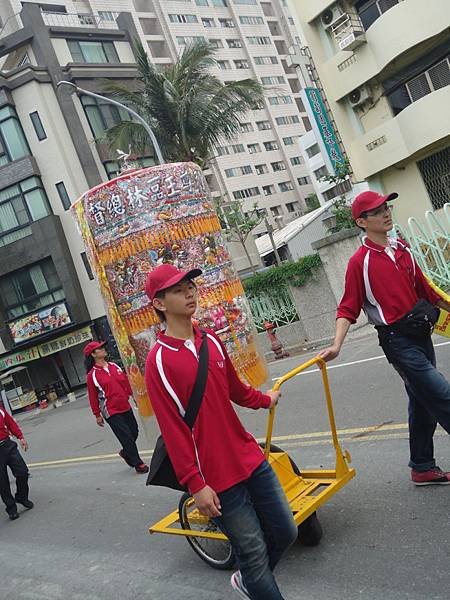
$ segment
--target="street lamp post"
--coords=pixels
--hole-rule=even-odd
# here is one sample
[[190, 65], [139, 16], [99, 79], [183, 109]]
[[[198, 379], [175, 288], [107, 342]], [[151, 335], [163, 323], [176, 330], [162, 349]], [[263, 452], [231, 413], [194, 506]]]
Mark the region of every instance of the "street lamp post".
[[159, 164], [164, 164], [164, 159], [161, 150], [154, 133], [149, 125], [140, 115], [130, 108], [119, 102], [110, 98], [84, 89], [69, 81], [62, 80], [56, 84], [58, 88], [63, 85], [70, 86], [74, 91], [99, 99], [123, 109], [135, 118], [145, 129], [149, 136], [155, 151]]

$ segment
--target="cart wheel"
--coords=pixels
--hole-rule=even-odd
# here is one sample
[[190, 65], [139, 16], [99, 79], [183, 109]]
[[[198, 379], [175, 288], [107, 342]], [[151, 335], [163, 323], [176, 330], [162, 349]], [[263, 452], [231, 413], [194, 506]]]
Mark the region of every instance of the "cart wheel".
[[[235, 560], [231, 545], [228, 540], [218, 540], [199, 537], [185, 536], [188, 542], [196, 554], [210, 566], [219, 570], [227, 570], [232, 568], [235, 564]], [[208, 520], [207, 517], [199, 518], [198, 513], [195, 509], [192, 496], [188, 493], [184, 493], [179, 502], [179, 518], [182, 528], [191, 530], [215, 532], [220, 530], [212, 520]]]
[[298, 526], [298, 538], [300, 543], [306, 546], [316, 546], [320, 543], [322, 536], [323, 532], [322, 527], [315, 511], [314, 513]]
[[[301, 475], [300, 471], [298, 467], [291, 457], [288, 455], [293, 470], [296, 475]], [[270, 447], [270, 452], [276, 453], [281, 452], [286, 452], [282, 449], [275, 445], [271, 444]], [[265, 443], [259, 443], [260, 446], [264, 451], [265, 447]]]

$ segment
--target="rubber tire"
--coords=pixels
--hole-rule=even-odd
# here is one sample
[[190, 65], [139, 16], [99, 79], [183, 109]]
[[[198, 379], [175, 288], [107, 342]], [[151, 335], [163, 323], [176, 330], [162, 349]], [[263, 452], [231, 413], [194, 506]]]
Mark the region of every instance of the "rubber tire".
[[[298, 540], [302, 545], [311, 547], [316, 546], [320, 543], [323, 534], [323, 530], [316, 512], [315, 512], [298, 526]], [[291, 457], [288, 455], [293, 470], [296, 475], [302, 475], [298, 467]], [[283, 450], [275, 445], [271, 444], [270, 448], [270, 452], [284, 452]], [[261, 442], [260, 446], [264, 451], [265, 444]]]
[[[196, 537], [186, 536], [186, 540], [197, 555], [212, 568], [219, 570], [231, 570], [235, 565], [235, 558], [230, 545], [230, 552], [229, 556], [226, 560], [219, 562], [208, 555], [206, 551], [200, 547]], [[191, 499], [191, 495], [186, 491], [182, 496], [179, 502], [179, 508], [178, 508], [180, 523], [183, 528], [189, 528], [189, 526], [186, 527], [184, 516], [184, 506], [187, 501]]]

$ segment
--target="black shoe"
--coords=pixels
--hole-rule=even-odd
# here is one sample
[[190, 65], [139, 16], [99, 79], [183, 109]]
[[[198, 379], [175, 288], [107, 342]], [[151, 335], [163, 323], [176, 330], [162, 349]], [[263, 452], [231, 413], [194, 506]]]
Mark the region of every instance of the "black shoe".
[[19, 514], [18, 512], [14, 512], [14, 513], [9, 514], [9, 518], [10, 520], [14, 520], [18, 519], [20, 515]]
[[16, 498], [16, 502], [20, 504], [29, 510], [33, 508], [34, 507], [34, 503], [30, 500], [29, 499], [25, 500], [17, 500]]

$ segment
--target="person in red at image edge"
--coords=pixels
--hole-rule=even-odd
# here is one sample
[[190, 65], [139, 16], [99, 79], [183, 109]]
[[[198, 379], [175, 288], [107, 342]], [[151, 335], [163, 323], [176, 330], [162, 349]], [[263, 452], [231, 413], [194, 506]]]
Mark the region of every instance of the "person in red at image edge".
[[395, 193], [383, 196], [371, 190], [357, 195], [352, 205], [352, 215], [356, 223], [366, 234], [362, 245], [350, 259], [347, 268], [344, 294], [337, 309], [336, 333], [333, 345], [319, 353], [327, 361], [337, 357], [349, 328], [357, 319], [362, 308], [377, 330], [380, 344], [387, 358], [403, 379], [409, 399], [409, 425], [411, 478], [415, 485], [450, 485], [450, 472], [443, 472], [436, 464], [434, 456], [433, 437], [438, 422], [450, 434], [450, 384], [436, 368], [436, 360], [430, 329], [420, 336], [399, 326], [405, 316], [411, 313], [420, 298], [432, 304], [450, 311], [450, 305], [438, 296], [430, 286], [405, 242], [387, 236], [393, 225], [390, 206], [386, 203], [399, 195]]
[[154, 411], [169, 455], [180, 483], [187, 486], [200, 512], [214, 520], [231, 542], [240, 570], [233, 574], [231, 584], [240, 597], [256, 600], [283, 600], [272, 571], [284, 552], [297, 539], [297, 529], [288, 502], [275, 474], [253, 436], [245, 430], [232, 406], [232, 402], [251, 409], [268, 408], [276, 404], [280, 393], [270, 391], [265, 394], [241, 382], [222, 342], [213, 332], [206, 332], [209, 353], [208, 376], [203, 398], [192, 432], [183, 418], [196, 378], [202, 333], [190, 320], [197, 308], [197, 290], [193, 279], [202, 273], [198, 268], [184, 273], [168, 263], [153, 270], [148, 276], [145, 289], [159, 316], [166, 326], [147, 358], [145, 380]]
[[119, 454], [124, 461], [139, 473], [148, 473], [148, 467], [143, 463], [136, 445], [138, 434], [138, 425], [129, 401], [132, 396], [132, 391], [127, 376], [117, 364], [106, 360], [107, 352], [104, 347], [105, 342], [92, 341], [85, 346], [84, 350], [85, 362], [87, 373], [87, 385], [89, 401], [98, 426], [104, 427], [104, 419], [109, 425], [122, 446]]
[[[18, 424], [3, 408], [0, 408], [0, 494], [3, 501], [6, 506], [6, 511], [12, 521], [19, 517], [17, 506], [17, 502], [28, 509], [32, 509], [34, 505], [29, 498], [29, 489], [28, 484], [29, 472], [26, 464], [19, 452], [17, 443], [11, 439], [11, 435], [17, 438], [23, 450], [27, 451], [28, 445]], [[10, 468], [16, 480], [16, 491], [15, 498], [12, 494], [8, 474], [8, 467]]]

